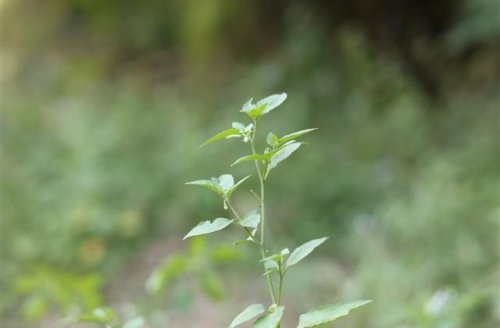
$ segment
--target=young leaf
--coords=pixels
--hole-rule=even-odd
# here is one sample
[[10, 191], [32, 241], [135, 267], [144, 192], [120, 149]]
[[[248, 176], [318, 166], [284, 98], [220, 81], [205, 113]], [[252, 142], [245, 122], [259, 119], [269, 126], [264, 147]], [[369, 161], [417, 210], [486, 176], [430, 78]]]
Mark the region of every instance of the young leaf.
[[183, 239], [184, 240], [190, 237], [206, 234], [212, 233], [223, 229], [229, 225], [233, 222], [233, 220], [229, 220], [225, 218], [216, 218], [212, 223], [208, 220], [201, 222], [188, 233]]
[[249, 213], [238, 222], [241, 226], [248, 228], [253, 229], [257, 228], [260, 222], [260, 214], [257, 213], [257, 211], [253, 211]]
[[234, 318], [232, 322], [229, 324], [228, 328], [232, 328], [236, 327], [241, 324], [244, 323], [265, 312], [265, 307], [261, 304], [253, 304], [249, 306]]
[[329, 323], [341, 317], [348, 315], [350, 311], [354, 309], [362, 306], [367, 304], [371, 302], [371, 300], [361, 300], [348, 303], [340, 304], [336, 304], [323, 306], [311, 311], [301, 315], [299, 319], [299, 323], [297, 328], [305, 328], [316, 327], [323, 324]]
[[269, 132], [266, 138], [267, 145], [274, 146], [278, 145], [279, 141], [278, 137], [273, 133], [271, 132]]
[[252, 98], [243, 105], [241, 112], [245, 113], [250, 117], [255, 120], [268, 113], [275, 108], [285, 101], [287, 97], [287, 93], [278, 94], [269, 96], [260, 100], [256, 104], [252, 104], [253, 98]]
[[329, 238], [327, 237], [322, 237], [324, 238], [315, 239], [305, 243], [295, 249], [290, 255], [287, 261], [286, 266], [287, 268], [297, 263], [310, 254], [314, 249], [320, 245]]
[[265, 104], [265, 108], [262, 114], [263, 115], [268, 113], [272, 110], [280, 105], [285, 101], [287, 97], [287, 93], [280, 93], [282, 94], [277, 94], [266, 97], [257, 102], [257, 106], [261, 106], [261, 105]]
[[227, 192], [227, 196], [230, 197], [237, 188], [245, 181], [249, 178], [250, 178], [250, 175], [249, 175], [245, 177], [232, 186]]
[[256, 328], [276, 328], [279, 324], [281, 320], [283, 314], [284, 308], [284, 306], [278, 306], [274, 311], [261, 317], [255, 321], [253, 327]]
[[310, 128], [312, 129], [307, 129], [294, 132], [286, 135], [280, 138], [279, 137], [278, 144], [280, 144], [280, 145], [285, 143], [289, 141], [299, 137], [303, 135], [312, 131], [317, 130], [317, 128]]
[[279, 163], [287, 158], [300, 147], [301, 143], [295, 143], [295, 142], [287, 145], [278, 150], [271, 158], [267, 167], [266, 174], [265, 173], [266, 178], [267, 176], [272, 169], [278, 165], [278, 163]]
[[241, 136], [240, 131], [240, 130], [234, 127], [233, 127], [220, 132], [216, 134], [210, 138], [201, 145], [200, 144], [200, 148], [207, 145], [220, 140], [223, 139], [230, 137], [236, 137]]

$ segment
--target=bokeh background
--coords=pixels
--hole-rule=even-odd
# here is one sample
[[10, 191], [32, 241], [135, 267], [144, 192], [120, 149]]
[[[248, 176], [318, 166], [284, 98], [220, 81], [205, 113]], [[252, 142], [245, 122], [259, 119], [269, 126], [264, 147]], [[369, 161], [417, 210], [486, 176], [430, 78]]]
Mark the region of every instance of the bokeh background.
[[[339, 1], [150, 0], [146, 1], [40, 0], [1, 0], [2, 39], [2, 243], [1, 306], [3, 327], [62, 327], [67, 317], [104, 305], [112, 307], [122, 319], [144, 316], [148, 327], [223, 327], [245, 306], [267, 298], [255, 250], [247, 246], [232, 247], [236, 231], [223, 231], [215, 237], [182, 242], [182, 236], [200, 220], [223, 215], [222, 203], [208, 192], [185, 186], [183, 182], [230, 172], [240, 177], [252, 169], [247, 164], [231, 169], [228, 164], [245, 152], [234, 139], [199, 150], [198, 145], [214, 133], [245, 117], [237, 112], [246, 100], [285, 91], [289, 96], [287, 102], [265, 118], [278, 135], [313, 126], [320, 129], [306, 137], [309, 143], [273, 172], [268, 194], [268, 207], [274, 248], [291, 247], [327, 234], [331, 239], [287, 277], [285, 327], [293, 327], [298, 315], [319, 304], [371, 298], [375, 302], [338, 322], [337, 327], [498, 327], [500, 323], [499, 296], [499, 118], [499, 4], [497, 0]], [[242, 189], [236, 197], [237, 206], [244, 209], [254, 203], [253, 195]]]

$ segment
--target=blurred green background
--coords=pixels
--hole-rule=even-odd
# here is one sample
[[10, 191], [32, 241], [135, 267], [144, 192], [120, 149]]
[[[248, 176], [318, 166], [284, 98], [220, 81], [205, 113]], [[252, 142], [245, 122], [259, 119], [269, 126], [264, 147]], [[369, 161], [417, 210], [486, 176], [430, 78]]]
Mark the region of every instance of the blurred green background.
[[[496, 327], [500, 326], [499, 205], [499, 69], [500, 6], [497, 0], [346, 1], [152, 0], [147, 1], [39, 0], [2, 0], [1, 5], [2, 33], [2, 241], [1, 308], [4, 327], [61, 327], [67, 317], [105, 304], [113, 307], [122, 318], [144, 315], [148, 327], [223, 327], [245, 306], [267, 297], [255, 251], [247, 246], [232, 247], [234, 231], [221, 233], [215, 238], [182, 243], [181, 238], [199, 220], [222, 215], [222, 203], [208, 192], [185, 186], [183, 182], [230, 172], [241, 178], [251, 167], [229, 168], [229, 163], [244, 154], [235, 140], [197, 149], [206, 138], [244, 116], [237, 112], [246, 100], [285, 91], [289, 96], [287, 102], [265, 119], [278, 135], [313, 126], [320, 130], [306, 137], [310, 143], [273, 172], [268, 194], [270, 224], [276, 250], [328, 234], [331, 239], [304, 264], [291, 273], [287, 282], [285, 327], [293, 327], [298, 314], [319, 304], [371, 298], [375, 302], [338, 322], [337, 327]], [[243, 209], [254, 201], [249, 191], [239, 191], [236, 204]]]

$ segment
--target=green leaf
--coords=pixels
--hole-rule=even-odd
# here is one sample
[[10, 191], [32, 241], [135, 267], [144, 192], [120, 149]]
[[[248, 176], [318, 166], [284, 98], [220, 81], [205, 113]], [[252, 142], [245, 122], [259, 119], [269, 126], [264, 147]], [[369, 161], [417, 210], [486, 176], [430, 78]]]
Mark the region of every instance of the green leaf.
[[305, 243], [295, 249], [290, 255], [287, 261], [286, 266], [287, 268], [297, 263], [310, 254], [314, 249], [320, 245], [329, 238], [327, 237], [322, 237], [324, 238], [315, 239]]
[[269, 132], [266, 138], [267, 145], [274, 146], [278, 145], [279, 141], [278, 137], [273, 133], [271, 132]]
[[225, 218], [216, 218], [212, 223], [208, 220], [201, 222], [188, 233], [183, 239], [184, 240], [190, 237], [207, 234], [215, 232], [221, 230], [225, 228], [233, 222], [233, 220], [229, 220]]
[[249, 175], [245, 177], [232, 186], [227, 192], [227, 196], [230, 197], [239, 186], [245, 181], [252, 176]]
[[233, 127], [228, 129], [227, 129], [216, 134], [210, 138], [201, 145], [200, 144], [200, 148], [207, 145], [220, 140], [223, 139], [230, 137], [237, 137], [241, 136], [240, 130], [237, 128]]
[[185, 258], [178, 254], [174, 254], [167, 259], [164, 263], [153, 271], [146, 282], [146, 291], [150, 294], [157, 295], [161, 293], [168, 286], [171, 281], [182, 273], [185, 267]]
[[279, 137], [278, 144], [280, 144], [280, 145], [292, 140], [312, 131], [317, 130], [317, 128], [310, 128], [312, 129], [307, 129], [294, 132], [286, 135], [280, 138]]
[[233, 166], [234, 166], [238, 164], [250, 161], [259, 160], [267, 160], [268, 157], [267, 154], [250, 154], [252, 155], [247, 155], [239, 158], [234, 162], [230, 165]]
[[248, 228], [253, 229], [257, 228], [260, 222], [260, 214], [257, 213], [257, 211], [253, 211], [249, 213], [239, 221], [237, 222], [242, 226]]
[[255, 321], [253, 327], [256, 328], [276, 328], [279, 324], [281, 320], [283, 314], [284, 308], [284, 306], [280, 306], [276, 308], [274, 312], [265, 315], [261, 317]]
[[255, 120], [268, 113], [275, 108], [285, 101], [287, 97], [287, 93], [278, 94], [269, 96], [260, 100], [256, 104], [252, 104], [253, 98], [252, 98], [243, 105], [241, 112], [245, 113], [250, 117]]
[[144, 326], [144, 318], [140, 317], [138, 317], [128, 321], [122, 325], [122, 328], [140, 328]]
[[362, 306], [367, 304], [371, 302], [371, 300], [361, 300], [348, 303], [327, 305], [318, 308], [301, 315], [299, 319], [299, 323], [297, 328], [305, 328], [316, 327], [323, 324], [329, 323], [341, 317], [348, 315], [350, 311], [354, 309]]
[[188, 185], [195, 185], [204, 187], [209, 189], [217, 193], [218, 194], [222, 194], [222, 192], [223, 192], [219, 186], [218, 181], [217, 179], [214, 179], [210, 180], [197, 180], [185, 183]]
[[218, 179], [218, 184], [221, 190], [225, 193], [226, 193], [233, 187], [234, 183], [234, 179], [232, 175], [228, 174], [222, 174]]
[[301, 143], [295, 143], [295, 142], [287, 145], [279, 149], [278, 151], [273, 154], [271, 158], [267, 167], [265, 177], [267, 177], [267, 176], [272, 169], [276, 167], [279, 163], [287, 158], [300, 147]]
[[257, 102], [257, 106], [265, 105], [265, 108], [262, 114], [263, 115], [268, 113], [272, 110], [280, 105], [285, 101], [287, 97], [287, 93], [280, 93], [282, 94], [277, 94], [266, 97]]
[[234, 318], [232, 322], [229, 324], [228, 328], [232, 328], [236, 327], [241, 324], [244, 323], [265, 312], [265, 307], [261, 304], [253, 304], [249, 306]]

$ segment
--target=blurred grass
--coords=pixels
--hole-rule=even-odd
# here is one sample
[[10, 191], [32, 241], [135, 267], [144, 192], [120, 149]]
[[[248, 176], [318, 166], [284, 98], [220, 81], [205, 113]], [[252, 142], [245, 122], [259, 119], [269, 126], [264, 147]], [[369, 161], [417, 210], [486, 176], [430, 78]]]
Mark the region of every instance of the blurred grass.
[[[9, 19], [6, 43], [2, 46], [3, 114], [2, 124], [2, 243], [2, 309], [12, 326], [21, 327], [22, 317], [41, 323], [46, 315], [58, 317], [88, 309], [101, 301], [112, 302], [104, 292], [128, 271], [127, 263], [136, 256], [145, 256], [151, 244], [172, 242], [175, 248], [186, 249], [179, 239], [199, 219], [221, 214], [221, 203], [206, 193], [183, 186], [185, 181], [219, 175], [229, 170], [228, 164], [242, 154], [234, 141], [198, 150], [205, 138], [230, 124], [244, 101], [284, 90], [290, 95], [287, 103], [269, 118], [279, 135], [310, 126], [320, 128], [306, 139], [311, 142], [273, 174], [269, 192], [271, 230], [277, 237], [274, 247], [292, 246], [324, 234], [332, 237], [309, 268], [300, 268], [290, 276], [288, 296], [291, 311], [298, 313], [314, 305], [360, 298], [375, 299], [372, 305], [340, 323], [344, 327], [493, 327], [500, 322], [498, 286], [499, 189], [498, 88], [495, 55], [489, 45], [498, 26], [473, 30], [467, 18], [449, 33], [450, 52], [482, 41], [484, 46], [470, 60], [442, 74], [441, 98], [430, 100], [400, 60], [375, 50], [367, 39], [354, 28], [344, 28], [329, 36], [309, 15], [291, 9], [276, 50], [249, 61], [245, 56], [231, 58], [220, 47], [220, 27], [236, 19], [228, 2], [214, 1], [206, 16], [194, 9], [172, 9], [167, 15], [174, 18], [176, 10], [185, 17], [149, 26], [141, 23], [155, 8], [146, 6], [137, 18], [141, 27], [132, 39], [129, 52], [113, 31], [128, 34], [113, 13], [113, 4], [93, 5], [78, 3], [91, 11], [88, 27], [97, 32], [65, 30], [68, 3], [61, 1], [38, 9], [50, 15], [43, 19], [22, 5], [7, 7], [2, 13], [43, 23], [39, 29]], [[151, 315], [157, 307], [167, 314], [192, 303], [193, 277], [176, 286], [168, 306], [146, 300], [144, 294], [134, 296], [140, 310]], [[248, 253], [232, 267], [226, 264], [218, 270], [240, 301], [249, 287], [238, 284], [238, 277], [251, 280], [256, 268], [246, 263]], [[254, 204], [251, 193], [237, 194], [236, 205], [246, 209]], [[147, 45], [163, 35], [164, 41], [149, 51]], [[221, 240], [205, 247], [234, 241], [224, 233]], [[233, 169], [237, 176], [246, 174], [246, 166]], [[69, 290], [71, 296], [54, 291]], [[93, 281], [81, 289], [83, 281]]]

